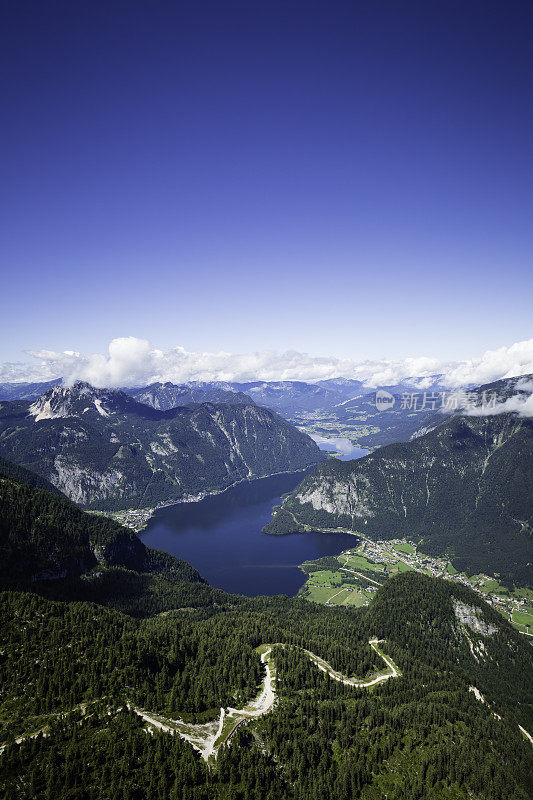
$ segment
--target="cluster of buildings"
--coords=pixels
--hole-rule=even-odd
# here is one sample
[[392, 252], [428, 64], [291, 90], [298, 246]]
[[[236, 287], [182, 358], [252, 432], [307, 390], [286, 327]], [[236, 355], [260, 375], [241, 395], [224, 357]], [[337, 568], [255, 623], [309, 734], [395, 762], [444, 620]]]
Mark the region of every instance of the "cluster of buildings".
[[409, 545], [405, 539], [379, 540], [375, 542], [364, 539], [357, 551], [370, 560], [380, 563], [393, 565], [401, 561], [413, 569], [437, 577], [462, 583], [476, 592], [506, 616], [512, 617], [513, 611], [522, 609], [525, 604], [525, 599], [501, 595], [483, 591], [483, 587], [486, 583], [493, 582], [494, 578], [484, 574], [477, 575], [475, 583], [463, 574], [450, 572], [450, 562], [416, 552], [397, 551], [394, 545]]
[[147, 509], [135, 509], [116, 512], [89, 512], [92, 513], [99, 514], [107, 517], [123, 525], [132, 529], [136, 532], [141, 531], [145, 526], [147, 522], [153, 514], [154, 509], [149, 508]]

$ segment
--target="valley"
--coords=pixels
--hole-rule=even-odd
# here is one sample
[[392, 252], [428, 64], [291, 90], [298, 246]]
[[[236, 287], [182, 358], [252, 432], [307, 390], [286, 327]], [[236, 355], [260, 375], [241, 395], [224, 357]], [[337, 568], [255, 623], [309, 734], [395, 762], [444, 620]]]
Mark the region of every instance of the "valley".
[[[507, 588], [493, 576], [485, 574], [470, 575], [458, 572], [450, 559], [427, 554], [413, 542], [406, 539], [372, 541], [358, 532], [356, 538], [348, 529], [322, 533], [310, 527], [306, 534], [269, 538], [261, 534], [261, 529], [268, 521], [273, 509], [281, 501], [281, 495], [293, 490], [300, 480], [300, 474], [294, 474], [249, 482], [227, 489], [222, 496], [200, 499], [192, 506], [183, 505], [105, 515], [133, 528], [141, 521], [142, 539], [148, 545], [185, 559], [191, 563], [217, 587], [246, 594], [297, 593], [309, 600], [327, 605], [360, 607], [368, 605], [380, 585], [391, 576], [409, 570], [460, 583], [471, 588], [492, 605], [522, 633], [533, 635], [533, 590], [523, 587]], [[310, 551], [318, 554], [302, 563], [301, 555]], [[299, 577], [298, 566], [308, 577], [302, 587]], [[351, 542], [354, 538], [359, 542], [355, 547]]]
[[[287, 480], [298, 481], [301, 475], [279, 476], [240, 485], [223, 494], [157, 511], [142, 538], [107, 518], [83, 512], [40, 477], [0, 461], [0, 533], [4, 551], [0, 573], [0, 696], [1, 788], [8, 799], [39, 800], [76, 793], [89, 799], [124, 796], [124, 786], [132, 787], [133, 796], [230, 800], [240, 792], [244, 798], [266, 790], [274, 800], [349, 798], [355, 785], [361, 797], [385, 800], [392, 782], [405, 797], [423, 797], [428, 786], [435, 800], [481, 795], [488, 775], [509, 800], [527, 800], [532, 749], [527, 737], [533, 726], [528, 697], [532, 647], [481, 595], [465, 585], [424, 574], [413, 566], [432, 567], [408, 541], [376, 546], [351, 534], [314, 532], [274, 538], [258, 533], [258, 515], [268, 521]], [[373, 600], [357, 609], [278, 594], [283, 573], [305, 575], [288, 562], [273, 579], [273, 558], [260, 567], [244, 553], [240, 578], [251, 581], [253, 598], [211, 586], [192, 566], [163, 552], [170, 549], [149, 535], [169, 513], [196, 516], [188, 541], [207, 553], [214, 569], [224, 553], [229, 567], [236, 551], [226, 546], [240, 516], [245, 535], [270, 548], [324, 546], [325, 550], [305, 560], [310, 577], [336, 563], [346, 585], [361, 581]], [[160, 528], [160, 534], [175, 539], [181, 556], [186, 555], [187, 532]], [[261, 596], [261, 575], [270, 586], [271, 596]], [[393, 575], [380, 586], [385, 570]]]
[[380, 429], [376, 426], [371, 425], [364, 417], [352, 420], [346, 419], [341, 420], [334, 414], [322, 411], [314, 411], [312, 412], [299, 412], [294, 415], [292, 420], [296, 426], [309, 435], [314, 435], [326, 437], [344, 437], [350, 440], [354, 445], [373, 449], [371, 437], [379, 433]]
[[362, 538], [362, 543], [337, 555], [303, 563], [300, 568], [309, 576], [298, 594], [310, 601], [330, 605], [358, 607], [368, 605], [379, 587], [393, 575], [411, 570], [468, 586], [506, 618], [519, 632], [533, 637], [533, 590], [523, 587], [514, 587], [511, 592], [494, 577], [484, 574], [470, 576], [457, 572], [450, 560], [430, 556], [421, 552], [415, 543], [404, 539], [375, 541]]

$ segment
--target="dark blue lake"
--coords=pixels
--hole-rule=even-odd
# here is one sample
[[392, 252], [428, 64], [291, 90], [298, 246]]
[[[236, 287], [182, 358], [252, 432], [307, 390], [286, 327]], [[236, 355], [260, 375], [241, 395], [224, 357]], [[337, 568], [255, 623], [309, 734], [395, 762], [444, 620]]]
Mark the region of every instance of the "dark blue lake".
[[303, 473], [292, 475], [281, 475], [241, 484], [219, 495], [209, 497], [200, 502], [175, 505], [157, 510], [141, 536], [145, 545], [164, 551], [189, 562], [214, 586], [225, 590], [250, 596], [280, 594], [295, 595], [304, 582], [306, 576], [297, 566], [306, 560], [339, 553], [355, 544], [355, 537], [348, 534], [311, 533], [274, 536], [262, 533], [262, 527], [270, 520], [273, 506], [280, 503], [281, 495], [291, 491], [303, 479]]

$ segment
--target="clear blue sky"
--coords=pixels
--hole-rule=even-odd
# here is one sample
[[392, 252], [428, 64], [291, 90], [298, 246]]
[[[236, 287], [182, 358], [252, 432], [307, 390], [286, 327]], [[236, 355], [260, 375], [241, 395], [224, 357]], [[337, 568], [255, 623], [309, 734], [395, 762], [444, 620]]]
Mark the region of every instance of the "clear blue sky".
[[2, 4], [0, 60], [2, 83], [0, 248], [2, 269], [0, 361], [20, 359], [25, 348], [104, 350], [110, 338], [130, 335], [147, 338], [163, 349], [178, 343], [191, 350], [292, 349], [358, 358], [420, 356], [460, 358], [531, 336], [533, 228], [533, 5], [528, 1], [446, 0], [303, 3], [163, 2], [65, 2], [13, 0]]

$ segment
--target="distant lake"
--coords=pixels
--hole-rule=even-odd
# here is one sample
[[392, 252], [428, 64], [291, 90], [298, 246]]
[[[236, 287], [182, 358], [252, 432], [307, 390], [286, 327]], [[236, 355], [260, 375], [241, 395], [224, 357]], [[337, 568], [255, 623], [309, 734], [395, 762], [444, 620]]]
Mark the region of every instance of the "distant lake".
[[157, 510], [141, 535], [142, 541], [150, 547], [165, 551], [192, 564], [211, 585], [228, 591], [249, 596], [282, 594], [295, 595], [305, 581], [305, 575], [297, 566], [306, 560], [336, 554], [356, 544], [356, 537], [346, 534], [309, 533], [274, 536], [262, 533], [262, 527], [270, 520], [273, 506], [280, 504], [282, 495], [293, 490], [304, 477], [304, 473], [278, 476], [247, 482], [199, 502], [176, 505]]
[[344, 461], [357, 459], [367, 455], [370, 451], [359, 447], [353, 444], [348, 438], [340, 437], [324, 437], [314, 434], [310, 436], [318, 445], [321, 450], [339, 453], [338, 458]]

